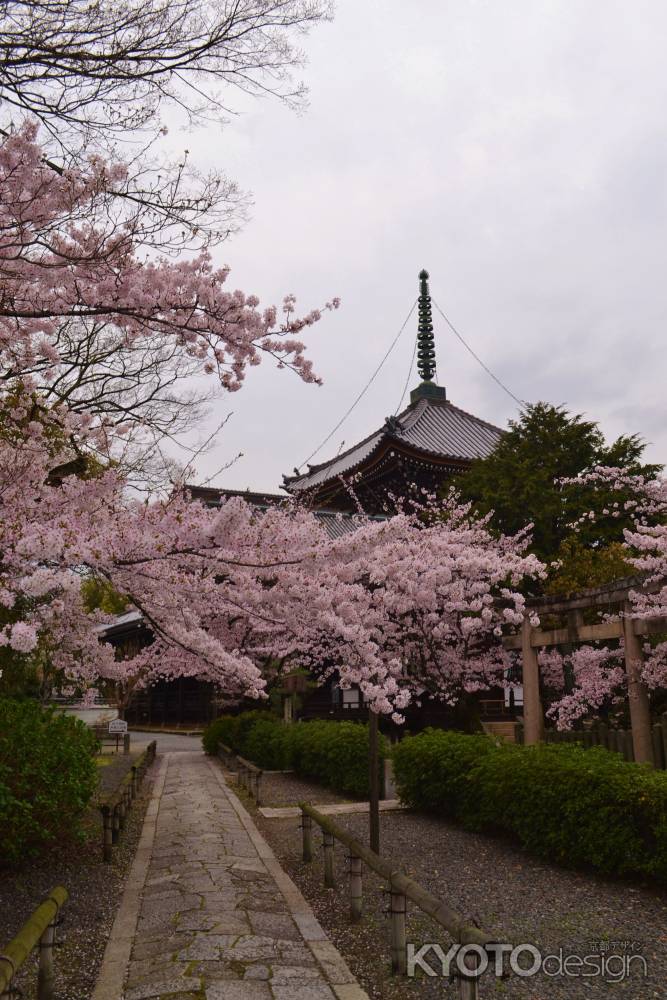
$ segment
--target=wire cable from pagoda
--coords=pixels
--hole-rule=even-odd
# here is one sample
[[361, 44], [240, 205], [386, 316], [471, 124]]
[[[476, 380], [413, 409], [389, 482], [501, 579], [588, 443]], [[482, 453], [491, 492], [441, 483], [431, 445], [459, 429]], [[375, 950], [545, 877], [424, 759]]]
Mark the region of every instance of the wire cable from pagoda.
[[504, 392], [508, 394], [521, 408], [529, 405], [526, 401], [518, 398], [488, 367], [468, 344], [463, 337], [451, 322], [432, 296], [432, 301], [436, 308], [451, 330], [466, 349], [479, 364]]
[[413, 351], [408, 372], [399, 403], [393, 415], [397, 416], [403, 403], [410, 381], [417, 351], [418, 342], [418, 338], [415, 336]]
[[417, 305], [417, 299], [415, 299], [408, 314], [398, 332], [378, 365], [368, 381], [343, 416], [332, 430], [322, 442], [297, 468], [300, 469], [305, 465], [325, 446], [338, 430], [356, 407], [370, 387], [386, 362], [400, 338]]

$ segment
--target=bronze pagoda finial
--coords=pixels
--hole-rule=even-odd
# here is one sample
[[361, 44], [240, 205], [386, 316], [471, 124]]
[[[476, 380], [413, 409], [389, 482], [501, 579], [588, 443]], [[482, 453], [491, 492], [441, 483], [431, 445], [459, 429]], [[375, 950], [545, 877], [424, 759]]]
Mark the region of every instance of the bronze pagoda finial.
[[420, 288], [418, 303], [418, 327], [417, 346], [418, 372], [423, 382], [431, 382], [435, 375], [436, 370], [434, 338], [431, 309], [431, 301], [428, 284], [429, 274], [425, 269], [419, 272]]

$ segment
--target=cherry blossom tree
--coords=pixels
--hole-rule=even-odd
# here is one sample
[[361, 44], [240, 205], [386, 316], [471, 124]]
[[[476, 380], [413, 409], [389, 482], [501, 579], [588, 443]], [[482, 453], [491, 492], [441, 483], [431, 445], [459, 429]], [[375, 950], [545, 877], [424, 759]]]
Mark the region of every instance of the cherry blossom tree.
[[[229, 268], [215, 268], [207, 250], [181, 261], [146, 258], [140, 254], [152, 214], [141, 204], [130, 212], [118, 211], [114, 197], [126, 174], [124, 165], [93, 158], [73, 171], [55, 172], [45, 162], [35, 126], [27, 126], [0, 142], [0, 281], [0, 384], [10, 393], [26, 387], [47, 406], [62, 402], [100, 432], [99, 448], [112, 450], [114, 443], [126, 449], [128, 432], [151, 447], [162, 435], [178, 433], [201, 408], [176, 385], [196, 372], [206, 372], [227, 392], [240, 388], [248, 368], [267, 356], [311, 382], [318, 381], [299, 334], [322, 316], [318, 309], [296, 318], [294, 296], [284, 298], [282, 319], [275, 307], [259, 310], [257, 297], [228, 288]], [[325, 307], [336, 308], [337, 299]]]
[[[210, 519], [176, 490], [165, 500], [138, 504], [127, 497], [128, 441], [154, 453], [163, 437], [176, 434], [201, 414], [201, 402], [183, 394], [182, 382], [203, 371], [223, 391], [237, 391], [248, 369], [268, 355], [306, 381], [317, 381], [299, 334], [321, 317], [317, 309], [297, 319], [293, 295], [285, 296], [282, 315], [273, 306], [260, 311], [257, 297], [229, 287], [229, 268], [214, 264], [210, 248], [228, 235], [242, 198], [220, 173], [198, 178], [185, 154], [174, 162], [155, 160], [155, 146], [164, 130], [158, 114], [164, 101], [178, 106], [194, 121], [211, 112], [222, 118], [225, 86], [297, 102], [303, 91], [291, 87], [291, 72], [301, 59], [293, 37], [327, 15], [327, 4], [312, 0], [234, 3], [82, 3], [65, 0], [61, 3], [6, 4], [1, 13], [0, 128], [0, 449], [0, 517], [3, 616], [0, 643], [21, 657], [47, 647], [56, 666], [81, 683], [119, 673], [107, 650], [101, 651], [95, 626], [102, 617], [88, 614], [81, 597], [80, 578], [101, 580], [127, 596], [152, 621], [163, 670], [174, 647], [191, 669], [208, 670], [222, 688], [257, 693], [262, 679], [252, 660], [213, 638], [201, 614], [221, 592], [213, 584], [221, 571], [217, 540], [209, 534]], [[112, 140], [121, 133], [128, 162], [119, 159]], [[253, 552], [254, 565], [262, 565], [262, 553]], [[148, 665], [138, 676], [151, 677]]]
[[12, 0], [3, 4], [0, 16], [0, 102], [6, 119], [17, 111], [35, 116], [58, 136], [105, 136], [130, 129], [154, 128], [161, 105], [168, 103], [184, 110], [191, 121], [223, 120], [230, 113], [222, 88], [262, 96], [270, 94], [292, 105], [303, 105], [305, 86], [293, 81], [293, 71], [301, 66], [304, 58], [293, 39], [330, 15], [331, 7], [325, 0], [237, 0], [233, 3], [204, 0], [145, 0], [141, 4], [122, 0], [92, 4], [82, 0]]
[[141, 4], [128, 0], [101, 0], [93, 5], [84, 0], [34, 0], [2, 4], [0, 16], [0, 134], [8, 136], [27, 122], [39, 124], [50, 157], [46, 162], [57, 172], [78, 167], [85, 155], [98, 154], [107, 157], [122, 146], [129, 161], [123, 185], [116, 188], [113, 201], [130, 209], [139, 205], [151, 215], [146, 242], [157, 249], [212, 246], [227, 238], [244, 221], [249, 200], [220, 168], [202, 174], [185, 149], [175, 155], [165, 147], [166, 126], [163, 112], [169, 111], [172, 126], [219, 128], [238, 112], [234, 97], [272, 97], [294, 108], [304, 108], [308, 90], [293, 76], [306, 62], [297, 42], [315, 25], [332, 17], [329, 0], [237, 0], [233, 3], [204, 0], [149, 0]]
[[[338, 576], [342, 559], [345, 577], [356, 587], [342, 610], [350, 622], [343, 632], [321, 631], [318, 622], [299, 649], [300, 661], [312, 667], [325, 663], [324, 674], [336, 672], [342, 687], [357, 685], [373, 711], [401, 720], [401, 709], [428, 694], [453, 705], [463, 694], [501, 685], [510, 664], [501, 644], [503, 626], [521, 623], [526, 609], [522, 585], [543, 575], [545, 569], [536, 557], [526, 552], [531, 539], [526, 531], [512, 537], [493, 535], [488, 526], [488, 517], [476, 518], [469, 504], [460, 504], [454, 492], [442, 500], [427, 496], [419, 503], [407, 503], [386, 521], [362, 520], [354, 533], [330, 545], [332, 571]], [[363, 638], [360, 644], [352, 607], [359, 607]]]
[[[290, 504], [260, 512], [237, 498], [228, 499], [215, 511], [191, 500], [184, 489], [148, 503], [128, 498], [120, 471], [100, 466], [89, 478], [65, 474], [55, 482], [50, 474], [57, 459], [66, 457], [73, 436], [83, 445], [91, 432], [78, 414], [57, 414], [51, 422], [33, 420], [29, 407], [16, 400], [5, 418], [0, 448], [1, 603], [8, 612], [19, 606], [23, 613], [0, 631], [0, 643], [27, 655], [46, 643], [56, 666], [70, 679], [88, 685], [126, 673], [134, 685], [189, 674], [212, 681], [221, 690], [258, 697], [266, 686], [261, 667], [270, 659], [312, 667], [325, 676], [335, 668], [343, 685], [358, 684], [374, 712], [398, 716], [411, 699], [429, 690], [451, 700], [462, 690], [476, 690], [496, 683], [507, 665], [500, 642], [503, 623], [516, 623], [523, 618], [524, 599], [518, 588], [523, 579], [543, 572], [537, 558], [525, 554], [527, 537], [497, 539], [454, 498], [413, 507], [381, 523], [359, 516], [356, 530], [332, 541], [314, 513]], [[80, 585], [81, 577], [103, 580], [142, 613], [156, 641], [131, 661], [115, 663], [110, 650], [99, 651], [98, 627], [104, 615], [87, 613]]]
[[[258, 311], [255, 297], [227, 287], [229, 269], [215, 264], [208, 253], [245, 221], [249, 199], [219, 168], [203, 175], [186, 151], [169, 147], [163, 111], [169, 111], [172, 125], [222, 126], [229, 120], [233, 95], [270, 96], [293, 107], [303, 107], [307, 90], [293, 76], [305, 61], [297, 40], [332, 13], [328, 0], [242, 0], [232, 3], [107, 0], [92, 5], [81, 0], [4, 4], [0, 13], [0, 123], [2, 208], [0, 330], [0, 379], [6, 387], [18, 376], [39, 392], [46, 408], [58, 401], [106, 426], [117, 446], [114, 458], [151, 488], [173, 477], [173, 460], [163, 451], [167, 439], [189, 451], [182, 434], [200, 425], [208, 402], [223, 390], [239, 388], [245, 368], [267, 352], [308, 379], [313, 377], [296, 338], [302, 322], [294, 319], [293, 296], [286, 297], [283, 323], [273, 309]], [[186, 387], [204, 366], [220, 377], [202, 391]]]
[[[216, 174], [193, 184], [187, 158], [157, 167], [145, 148], [124, 163], [104, 140], [116, 130], [164, 124], [155, 116], [164, 100], [178, 103], [196, 93], [185, 109], [194, 120], [223, 105], [217, 85], [293, 98], [289, 78], [297, 57], [292, 34], [325, 17], [329, 8], [316, 0], [246, 0], [232, 5], [199, 3], [88, 4], [67, 0], [57, 4], [9, 4], [0, 21], [0, 112], [28, 111], [27, 121], [6, 121], [0, 145], [0, 409], [4, 419], [0, 443], [0, 602], [6, 613], [0, 643], [26, 657], [43, 645], [67, 679], [87, 686], [103, 679], [135, 686], [190, 672], [235, 695], [263, 693], [262, 666], [268, 659], [301, 663], [325, 674], [337, 669], [342, 685], [359, 684], [374, 713], [395, 714], [428, 690], [449, 700], [497, 681], [507, 664], [500, 643], [503, 624], [523, 617], [522, 579], [542, 572], [539, 562], [526, 554], [526, 535], [498, 539], [452, 497], [440, 504], [431, 498], [378, 524], [360, 516], [356, 531], [332, 542], [312, 513], [293, 506], [261, 513], [234, 499], [213, 512], [192, 501], [177, 483], [168, 495], [140, 502], [128, 496], [126, 468], [117, 464], [129, 436], [148, 434], [148, 446], [187, 419], [184, 397], [172, 394], [173, 384], [201, 370], [226, 392], [240, 389], [248, 369], [268, 356], [309, 383], [317, 380], [300, 335], [322, 317], [317, 309], [297, 318], [294, 295], [285, 296], [282, 309], [260, 308], [256, 297], [229, 287], [229, 268], [215, 265], [209, 249], [227, 235], [237, 202], [237, 191]], [[130, 662], [118, 663], [97, 642], [102, 615], [87, 612], [81, 593], [81, 578], [103, 581], [141, 612], [155, 634], [155, 643]], [[147, 366], [160, 369], [151, 385], [141, 378]]]
[[[562, 654], [556, 650], [542, 651], [537, 657], [545, 687], [552, 693], [554, 699], [546, 714], [555, 721], [558, 729], [570, 729], [575, 723], [606, 706], [618, 705], [625, 701], [627, 694], [627, 677], [624, 665], [624, 645], [620, 641], [616, 648], [587, 644], [580, 645], [569, 654]], [[566, 684], [566, 670], [571, 675], [571, 685]]]
[[[630, 522], [624, 530], [624, 559], [637, 573], [636, 585], [629, 593], [630, 610], [618, 613], [617, 620], [625, 613], [634, 619], [650, 620], [667, 616], [667, 478], [653, 478], [619, 469], [600, 466], [591, 472], [564, 483], [566, 487], [586, 488], [591, 494], [591, 510], [584, 513], [572, 527], [575, 533], [585, 528], [589, 535], [597, 523], [622, 519]], [[620, 706], [627, 698], [627, 675], [623, 666], [624, 646], [622, 640], [614, 647], [597, 644], [582, 644], [565, 656], [555, 650], [541, 653], [539, 659], [542, 678], [553, 699], [547, 713], [561, 729], [569, 728], [581, 719], [606, 707]], [[639, 677], [650, 691], [663, 694], [667, 687], [667, 641], [646, 642], [643, 649], [644, 658], [639, 666]], [[566, 683], [567, 673], [572, 681]]]
[[[401, 710], [426, 692], [453, 702], [465, 691], [476, 691], [500, 684], [509, 664], [500, 641], [503, 626], [523, 620], [525, 601], [518, 584], [544, 573], [538, 559], [525, 553], [529, 538], [496, 538], [452, 496], [445, 501], [432, 500], [381, 522], [359, 516], [354, 530], [332, 541], [314, 514], [289, 504], [260, 513], [236, 497], [223, 502], [208, 531], [229, 541], [227, 550], [216, 550], [205, 596], [207, 634], [257, 663], [279, 660], [287, 669], [306, 666], [324, 678], [335, 673], [342, 686], [358, 685], [371, 710], [401, 720]], [[156, 623], [162, 633], [174, 618], [170, 604]], [[178, 519], [193, 518], [193, 509], [187, 503], [178, 509]], [[113, 574], [114, 586], [129, 588], [120, 571]], [[156, 595], [164, 591], [163, 568], [158, 568]], [[142, 656], [154, 663], [159, 653], [151, 646]], [[196, 558], [212, 558], [200, 544]], [[144, 595], [137, 606], [156, 605]], [[166, 671], [183, 669], [181, 660]], [[201, 672], [202, 664], [194, 662], [191, 670]], [[156, 512], [163, 533], [163, 513]], [[424, 525], [425, 508], [432, 521]], [[212, 517], [205, 509], [197, 517]]]

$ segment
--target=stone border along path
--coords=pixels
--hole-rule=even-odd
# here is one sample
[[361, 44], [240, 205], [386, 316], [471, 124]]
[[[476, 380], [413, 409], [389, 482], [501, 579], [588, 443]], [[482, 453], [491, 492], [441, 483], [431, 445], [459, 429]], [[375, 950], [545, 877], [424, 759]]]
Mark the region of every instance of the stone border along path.
[[182, 752], [161, 756], [141, 839], [112, 931], [92, 1000], [292, 1000], [368, 1000], [334, 945], [330, 942], [301, 893], [281, 867], [236, 796], [228, 789], [219, 766], [199, 752]]

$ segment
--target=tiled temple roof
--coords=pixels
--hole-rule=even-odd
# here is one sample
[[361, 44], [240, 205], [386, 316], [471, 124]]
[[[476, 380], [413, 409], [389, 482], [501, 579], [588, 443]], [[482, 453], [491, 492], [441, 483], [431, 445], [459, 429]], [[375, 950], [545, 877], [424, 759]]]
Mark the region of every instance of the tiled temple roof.
[[444, 398], [444, 391], [434, 398], [416, 393], [416, 399], [397, 417], [387, 418], [383, 427], [356, 445], [328, 462], [310, 466], [305, 474], [284, 477], [284, 489], [294, 493], [318, 487], [331, 480], [354, 473], [386, 441], [404, 445], [427, 458], [434, 457], [459, 461], [469, 461], [487, 456], [495, 447], [503, 433], [501, 429], [464, 411]]
[[[260, 510], [264, 510], [271, 506], [277, 506], [291, 502], [285, 495], [209, 487], [187, 486], [194, 500], [198, 500], [209, 506], [218, 506], [223, 498], [239, 497]], [[359, 516], [331, 510], [318, 509], [311, 512], [323, 525], [327, 533], [331, 539], [339, 538], [356, 529], [360, 524]], [[383, 516], [375, 519], [384, 520]]]

